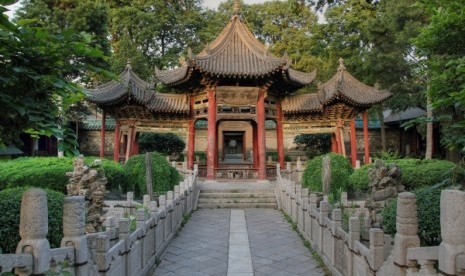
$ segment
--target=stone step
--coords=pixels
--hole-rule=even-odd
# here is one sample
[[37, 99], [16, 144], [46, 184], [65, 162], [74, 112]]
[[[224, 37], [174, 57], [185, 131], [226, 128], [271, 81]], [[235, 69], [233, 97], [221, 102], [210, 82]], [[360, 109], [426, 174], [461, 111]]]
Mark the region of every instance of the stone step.
[[275, 203], [228, 203], [208, 204], [201, 204], [199, 203], [197, 207], [200, 209], [218, 209], [222, 208], [231, 209], [245, 209], [258, 208], [262, 208], [277, 209], [277, 204]]
[[276, 203], [276, 199], [274, 198], [199, 198], [198, 204], [209, 204], [228, 203]]
[[276, 197], [274, 193], [201, 193], [199, 198], [274, 198]]
[[257, 194], [264, 194], [273, 193], [274, 195], [274, 189], [259, 189], [261, 188], [256, 189], [250, 188], [252, 189], [202, 189], [200, 190], [200, 194], [216, 193], [227, 194], [245, 194], [243, 193], [250, 194], [250, 193]]

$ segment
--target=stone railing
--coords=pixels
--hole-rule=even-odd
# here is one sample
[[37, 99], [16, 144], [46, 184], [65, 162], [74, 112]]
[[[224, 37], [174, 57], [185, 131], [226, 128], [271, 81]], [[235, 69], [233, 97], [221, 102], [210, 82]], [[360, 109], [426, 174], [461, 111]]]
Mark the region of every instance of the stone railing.
[[106, 217], [106, 231], [85, 235], [85, 202], [83, 196], [65, 197], [63, 212], [63, 237], [60, 248], [51, 249], [47, 239], [48, 227], [47, 200], [45, 191], [38, 189], [31, 189], [24, 193], [21, 208], [20, 231], [21, 240], [17, 247], [17, 254], [0, 254], [0, 273], [12, 271], [18, 275], [42, 274], [48, 271], [67, 271], [74, 275], [145, 275], [152, 268], [180, 227], [184, 215], [188, 214], [195, 209], [198, 191], [196, 169], [192, 174], [165, 195], [159, 196], [158, 201], [144, 200], [143, 206], [135, 211], [135, 230], [129, 218]]
[[[312, 246], [319, 254], [324, 262], [334, 275], [375, 275], [383, 263], [384, 259], [384, 247], [385, 235], [381, 229], [370, 229], [369, 234], [370, 245], [367, 246], [360, 241], [360, 221], [359, 217], [351, 217], [349, 220], [349, 232], [344, 231], [342, 227], [342, 213], [340, 209], [336, 209], [330, 210], [330, 206], [326, 199], [321, 200], [321, 198], [315, 194], [309, 194], [309, 190], [298, 185], [284, 177], [278, 177], [277, 186], [278, 196], [282, 210], [290, 216], [305, 239], [309, 241]], [[328, 216], [331, 212], [331, 218]]]
[[454, 190], [444, 190], [441, 192], [440, 207], [440, 221], [442, 242], [439, 246], [429, 247], [420, 247], [420, 241], [417, 234], [418, 230], [418, 223], [416, 202], [415, 195], [411, 193], [401, 193], [398, 198], [397, 213], [396, 234], [394, 240], [394, 249], [380, 271], [380, 275], [465, 275], [465, 192]]
[[418, 225], [416, 201], [414, 194], [406, 192], [399, 194], [397, 209], [397, 231], [392, 248], [390, 236], [384, 234], [382, 230], [377, 228], [372, 228], [368, 230], [369, 244], [361, 242], [361, 223], [359, 217], [350, 217], [348, 223], [348, 233], [342, 227], [342, 213], [340, 209], [332, 209], [327, 200], [316, 194], [309, 194], [308, 189], [296, 184], [282, 175], [278, 169], [277, 184], [276, 189], [280, 208], [291, 217], [300, 232], [321, 257], [324, 262], [334, 275], [436, 275], [440, 273], [446, 275], [465, 275], [465, 193], [457, 190], [444, 190], [441, 195], [441, 233], [443, 241], [439, 247], [420, 247], [420, 241], [418, 235]]

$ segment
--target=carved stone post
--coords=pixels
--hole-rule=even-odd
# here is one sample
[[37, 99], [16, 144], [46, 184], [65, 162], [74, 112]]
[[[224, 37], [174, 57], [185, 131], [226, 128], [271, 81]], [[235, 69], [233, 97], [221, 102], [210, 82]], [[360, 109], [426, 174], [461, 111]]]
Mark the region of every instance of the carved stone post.
[[439, 247], [439, 270], [449, 275], [456, 275], [456, 255], [465, 254], [465, 193], [457, 190], [443, 190], [441, 193], [441, 201], [440, 205], [441, 215], [440, 219], [441, 227], [441, 233], [442, 241]]
[[99, 272], [103, 272], [103, 273], [107, 272], [110, 268], [110, 262], [111, 262], [110, 258], [107, 258], [107, 253], [110, 247], [110, 243], [109, 238], [107, 235], [100, 235], [95, 239], [96, 243], [96, 261], [98, 269]]
[[417, 211], [416, 198], [414, 194], [409, 192], [403, 192], [398, 195], [396, 225], [397, 232], [395, 238], [394, 247], [392, 251], [393, 259], [399, 266], [394, 266], [399, 270], [395, 273], [399, 275], [405, 275], [405, 269], [399, 268], [408, 266], [407, 259], [407, 249], [410, 247], [420, 247], [420, 240], [417, 234], [418, 230], [418, 224]]
[[75, 248], [75, 257], [74, 261], [75, 271], [75, 275], [79, 275], [86, 276], [88, 272], [85, 265], [88, 260], [88, 250], [87, 237], [85, 234], [85, 199], [81, 196], [73, 196], [64, 198], [63, 215], [63, 238], [61, 242], [61, 247], [72, 246]]
[[330, 192], [331, 174], [331, 159], [329, 156], [325, 156], [323, 159], [322, 164], [322, 181], [323, 185], [322, 190], [324, 194], [328, 194]]
[[369, 244], [370, 252], [370, 262], [371, 268], [377, 271], [383, 264], [384, 260], [384, 233], [381, 229], [377, 228], [372, 228], [369, 230], [370, 246]]
[[348, 264], [348, 276], [350, 276], [354, 275], [354, 253], [351, 253], [354, 251], [355, 247], [355, 243], [360, 240], [360, 221], [358, 217], [350, 217], [349, 220], [349, 241], [348, 246], [350, 250], [349, 252], [348, 261], [347, 266]]
[[[48, 217], [47, 196], [45, 190], [32, 188], [23, 193], [22, 198], [20, 216], [20, 227], [19, 232], [21, 239], [17, 246], [16, 253], [29, 253], [33, 255], [33, 263], [32, 274], [40, 274], [50, 269], [50, 264], [51, 258], [49, 241], [46, 238], [48, 231]], [[24, 271], [17, 269], [16, 273], [23, 275]]]
[[[323, 201], [321, 202], [320, 203], [319, 223], [322, 226], [326, 225], [326, 223], [325, 221], [328, 216], [330, 208], [330, 207], [327, 201]], [[323, 246], [324, 228], [322, 227], [320, 227], [320, 235], [318, 243], [318, 247], [321, 253], [323, 250]]]
[[149, 196], [149, 202], [152, 198], [153, 200], [153, 167], [152, 154], [149, 152], [147, 152], [145, 156], [146, 177], [146, 184], [147, 192]]

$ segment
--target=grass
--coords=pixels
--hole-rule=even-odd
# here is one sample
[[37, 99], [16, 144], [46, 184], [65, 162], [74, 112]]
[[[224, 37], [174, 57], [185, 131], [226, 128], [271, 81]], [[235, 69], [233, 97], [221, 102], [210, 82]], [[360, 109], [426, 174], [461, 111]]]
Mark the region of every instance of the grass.
[[286, 221], [290, 224], [291, 224], [293, 230], [296, 232], [303, 242], [303, 245], [308, 248], [311, 254], [316, 261], [318, 265], [319, 268], [320, 266], [323, 270], [324, 274], [325, 275], [327, 276], [332, 275], [329, 269], [328, 269], [320, 255], [316, 252], [308, 240], [306, 240], [300, 232], [299, 232], [297, 224], [293, 222], [291, 217], [283, 211], [281, 210], [282, 213]]

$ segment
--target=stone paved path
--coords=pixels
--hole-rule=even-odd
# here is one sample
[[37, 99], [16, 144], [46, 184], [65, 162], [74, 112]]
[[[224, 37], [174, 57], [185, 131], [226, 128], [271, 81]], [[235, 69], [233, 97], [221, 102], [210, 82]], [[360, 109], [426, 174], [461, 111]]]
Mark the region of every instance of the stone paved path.
[[[235, 244], [230, 238], [230, 224], [234, 225], [234, 217], [242, 213], [236, 211], [231, 222], [231, 210], [223, 209], [205, 210], [196, 211], [180, 233], [169, 246], [159, 266], [152, 275], [163, 276], [170, 275], [216, 275], [220, 276], [233, 275], [253, 275], [249, 273], [240, 273], [240, 264], [228, 268], [228, 259], [244, 258], [244, 248], [237, 248], [228, 244]], [[283, 217], [279, 211], [266, 209], [249, 209], [244, 210], [250, 253], [254, 275], [324, 275], [323, 271], [312, 257], [308, 249], [304, 247], [302, 241]], [[247, 267], [249, 262], [246, 259]], [[239, 222], [240, 226], [244, 222]]]

